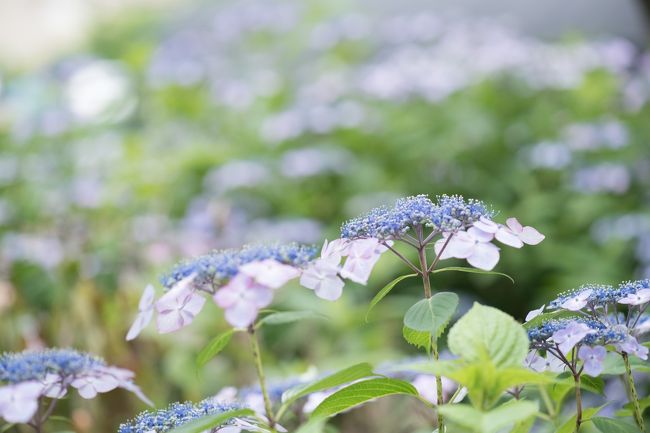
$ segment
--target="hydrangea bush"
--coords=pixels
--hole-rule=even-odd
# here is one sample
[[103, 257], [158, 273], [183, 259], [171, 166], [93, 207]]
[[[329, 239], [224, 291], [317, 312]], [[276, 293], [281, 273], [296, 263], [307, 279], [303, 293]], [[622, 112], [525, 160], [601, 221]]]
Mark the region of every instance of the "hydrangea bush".
[[[523, 225], [513, 216], [500, 223], [496, 212], [480, 201], [446, 194], [433, 199], [422, 195], [398, 199], [392, 207], [379, 207], [342, 224], [340, 238], [324, 242], [319, 252], [315, 246], [295, 244], [257, 244], [229, 250], [218, 250], [181, 263], [161, 278], [163, 292], [157, 300], [154, 285], [146, 286], [127, 340], [135, 339], [155, 316], [158, 333], [172, 333], [191, 324], [211, 297], [231, 329], [214, 337], [196, 357], [199, 369], [226, 347], [235, 333], [247, 333], [258, 383], [246, 388], [225, 387], [199, 403], [177, 402], [165, 408], [145, 411], [120, 426], [118, 433], [156, 433], [323, 432], [333, 416], [386, 396], [403, 395], [415, 399], [429, 411], [435, 432], [516, 433], [535, 431], [579, 432], [587, 422], [603, 433], [646, 431], [643, 415], [648, 400], [639, 396], [633, 371], [648, 372], [648, 346], [642, 338], [650, 329], [650, 280], [628, 281], [615, 286], [592, 284], [564, 293], [527, 315], [524, 325], [498, 309], [476, 303], [452, 325], [461, 301], [455, 292], [435, 291], [432, 281], [441, 272], [460, 272], [511, 277], [493, 270], [501, 259], [501, 244], [516, 249], [541, 243], [546, 237], [533, 227]], [[422, 357], [375, 365], [365, 361], [334, 372], [284, 380], [267, 380], [258, 333], [265, 327], [299, 322], [317, 317], [312, 311], [279, 311], [271, 309], [275, 293], [293, 280], [326, 301], [336, 302], [349, 282], [365, 285], [380, 259], [386, 253], [395, 255], [410, 272], [395, 279], [378, 291], [368, 307], [366, 318], [390, 291], [404, 279], [419, 278], [423, 298], [408, 308], [403, 317], [403, 336], [407, 342], [425, 351]], [[51, 350], [2, 355], [0, 365], [0, 415], [10, 423], [27, 423], [39, 431], [69, 387], [76, 388], [85, 399], [121, 386], [150, 403], [134, 383], [130, 371], [107, 366], [102, 360], [73, 350]], [[599, 376], [622, 376], [630, 402], [615, 417], [596, 416], [602, 407], [586, 408], [583, 392], [600, 392], [605, 383]], [[466, 261], [469, 266], [443, 266], [450, 258]], [[562, 403], [573, 389], [575, 406]]]

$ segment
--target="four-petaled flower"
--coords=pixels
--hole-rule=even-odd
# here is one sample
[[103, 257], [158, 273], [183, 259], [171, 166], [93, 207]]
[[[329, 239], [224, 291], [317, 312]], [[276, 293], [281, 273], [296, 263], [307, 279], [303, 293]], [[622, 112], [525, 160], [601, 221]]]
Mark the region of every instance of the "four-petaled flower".
[[271, 303], [273, 296], [273, 289], [260, 284], [250, 277], [243, 274], [237, 274], [228, 284], [217, 291], [213, 297], [216, 304], [225, 310], [225, 318], [232, 326], [243, 328], [247, 327], [253, 323], [260, 309], [266, 307]]
[[629, 335], [624, 341], [615, 345], [618, 350], [625, 353], [633, 355], [643, 360], [647, 360], [648, 358], [649, 348], [639, 344], [635, 337]]
[[586, 346], [581, 346], [578, 352], [578, 358], [584, 361], [584, 373], [594, 377], [598, 376], [603, 370], [603, 363], [607, 352], [604, 346], [599, 346], [592, 347]]
[[537, 245], [546, 237], [531, 226], [523, 226], [516, 218], [512, 217], [506, 220], [506, 225], [498, 224], [485, 217], [481, 217], [473, 226], [487, 233], [492, 233], [496, 239], [502, 243], [517, 248], [521, 248], [524, 244], [533, 245]]
[[[452, 258], [466, 259], [469, 264], [477, 268], [488, 271], [493, 269], [498, 262], [500, 257], [499, 248], [490, 242], [494, 239], [494, 234], [483, 231], [475, 227], [471, 227], [466, 231], [461, 231], [454, 233], [445, 233], [442, 238], [437, 241], [434, 246], [436, 254], [442, 259]], [[448, 236], [452, 236], [450, 240]]]
[[173, 332], [181, 328], [190, 324], [203, 307], [205, 303], [205, 298], [199, 294], [190, 286], [195, 276], [189, 276], [179, 282], [156, 302], [155, 307], [158, 312], [157, 323], [157, 328], [160, 333], [166, 333]]
[[574, 322], [563, 328], [553, 333], [552, 338], [554, 342], [558, 345], [560, 351], [566, 355], [570, 350], [584, 339], [588, 335], [596, 332], [584, 323]]
[[361, 284], [366, 284], [374, 266], [377, 262], [382, 254], [387, 248], [379, 243], [378, 239], [372, 238], [352, 240], [347, 248], [347, 258], [341, 270], [340, 274], [345, 278]]

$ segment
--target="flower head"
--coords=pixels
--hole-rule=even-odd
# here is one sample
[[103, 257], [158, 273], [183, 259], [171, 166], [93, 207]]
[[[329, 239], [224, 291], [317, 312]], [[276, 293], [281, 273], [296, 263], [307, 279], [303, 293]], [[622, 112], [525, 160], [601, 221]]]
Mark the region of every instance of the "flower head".
[[[178, 403], [174, 403], [164, 409], [153, 410], [142, 412], [132, 420], [120, 425], [117, 433], [164, 433], [172, 429], [183, 425], [189, 422], [207, 415], [213, 415], [240, 408], [239, 405], [215, 402], [214, 399], [207, 399], [197, 403], [188, 402]], [[227, 424], [235, 423], [234, 419]]]
[[5, 353], [0, 356], [0, 381], [9, 384], [0, 388], [0, 416], [9, 422], [27, 422], [37, 413], [39, 397], [58, 399], [64, 396], [69, 385], [75, 388], [83, 398], [92, 398], [98, 393], [107, 392], [119, 387], [133, 392], [144, 401], [151, 404], [133, 382], [134, 375], [131, 371], [109, 366], [101, 359], [87, 354], [68, 349], [48, 349], [40, 351], [27, 351], [19, 353]]

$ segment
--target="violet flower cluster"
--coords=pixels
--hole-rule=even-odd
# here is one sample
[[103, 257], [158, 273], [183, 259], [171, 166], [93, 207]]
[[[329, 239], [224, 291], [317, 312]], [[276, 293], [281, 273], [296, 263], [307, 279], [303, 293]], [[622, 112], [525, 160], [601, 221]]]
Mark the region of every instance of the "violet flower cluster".
[[[133, 340], [152, 319], [156, 310], [157, 314], [157, 328], [160, 333], [173, 332], [190, 324], [202, 309], [206, 300], [205, 295], [210, 296], [216, 304], [224, 310], [226, 320], [234, 327], [245, 328], [254, 323], [260, 310], [271, 304], [276, 290], [298, 277], [301, 285], [314, 291], [318, 297], [328, 300], [336, 300], [341, 296], [345, 278], [365, 284], [374, 264], [385, 249], [375, 240], [338, 240], [325, 243], [318, 258], [315, 248], [298, 244], [246, 246], [238, 250], [222, 250], [213, 252], [176, 266], [162, 281], [167, 291], [156, 301], [154, 286], [147, 286], [140, 300], [138, 314], [127, 335], [127, 340]], [[344, 266], [339, 265], [343, 256], [348, 257]]]
[[[92, 400], [98, 393], [103, 393], [119, 388], [123, 388], [134, 393], [148, 404], [152, 404], [133, 382], [134, 374], [128, 370], [108, 365], [101, 359], [88, 354], [68, 349], [48, 349], [41, 351], [27, 351], [19, 353], [5, 353], [0, 356], [0, 383], [5, 383], [0, 389], [0, 417], [11, 423], [29, 423], [38, 415], [39, 401], [44, 397], [55, 400], [65, 397], [69, 387], [75, 388], [81, 397]], [[49, 407], [53, 408], [55, 402], [51, 402]]]
[[[500, 259], [500, 249], [491, 242], [495, 239], [503, 244], [520, 249], [524, 244], [535, 245], [543, 240], [544, 236], [532, 227], [522, 226], [516, 218], [508, 218], [506, 226], [492, 221], [493, 214], [483, 202], [471, 199], [467, 200], [457, 195], [452, 196], [444, 195], [438, 197], [434, 204], [425, 194], [399, 199], [392, 208], [386, 207], [375, 208], [366, 214], [345, 223], [341, 229], [341, 238], [346, 239], [359, 239], [374, 240], [392, 250], [392, 241], [401, 241], [418, 249], [426, 248], [430, 242], [434, 242], [434, 248], [439, 260], [451, 258], [466, 259], [470, 265], [483, 270], [492, 270]], [[400, 257], [417, 271], [417, 267]]]
[[575, 290], [562, 294], [545, 306], [530, 312], [525, 319], [528, 323], [547, 311], [557, 314], [564, 312], [570, 317], [543, 320], [539, 325], [529, 328], [528, 332], [532, 350], [527, 360], [530, 367], [538, 371], [549, 370], [559, 372], [567, 368], [593, 376], [598, 376], [603, 370], [603, 362], [608, 351], [613, 351], [647, 360], [649, 349], [639, 343], [639, 338], [650, 330], [650, 318], [646, 313], [650, 300], [650, 279], [620, 283], [617, 287], [606, 285], [585, 285]]
[[[179, 427], [191, 421], [210, 415], [214, 415], [232, 410], [241, 408], [240, 406], [232, 404], [224, 404], [210, 398], [197, 403], [187, 402], [176, 402], [163, 409], [145, 411], [141, 413], [134, 419], [120, 425], [117, 433], [164, 433], [174, 428]], [[235, 419], [229, 421], [227, 425], [216, 427], [210, 430], [210, 433], [235, 433], [241, 431], [237, 424], [239, 420]]]

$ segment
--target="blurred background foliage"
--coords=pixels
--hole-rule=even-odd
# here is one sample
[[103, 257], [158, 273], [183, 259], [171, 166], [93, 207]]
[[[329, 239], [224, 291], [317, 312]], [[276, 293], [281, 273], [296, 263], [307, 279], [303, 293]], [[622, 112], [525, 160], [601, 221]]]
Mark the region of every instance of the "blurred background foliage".
[[[193, 357], [208, 339], [226, 327], [216, 306], [190, 327], [167, 337], [150, 331], [132, 343], [123, 342], [143, 287], [180, 258], [248, 242], [293, 241], [316, 243], [336, 237], [342, 220], [404, 195], [454, 193], [486, 200], [502, 219], [514, 215], [543, 232], [548, 239], [536, 248], [504, 249], [498, 270], [514, 276], [516, 284], [494, 277], [442, 274], [434, 279], [434, 288], [459, 290], [468, 306], [473, 299], [503, 309], [519, 318], [558, 292], [585, 283], [610, 283], [650, 276], [650, 103], [650, 58], [643, 46], [623, 38], [558, 34], [544, 40], [519, 32], [497, 20], [438, 13], [427, 8], [405, 8], [400, 12], [362, 9], [350, 2], [269, 1], [182, 3], [161, 10], [145, 8], [113, 15], [96, 26], [85, 46], [42, 66], [18, 69], [4, 65], [0, 79], [0, 349], [11, 350], [49, 346], [70, 346], [98, 353], [113, 363], [137, 371], [138, 382], [159, 406], [178, 399], [206, 397], [226, 385], [245, 386], [253, 380], [247, 340], [235, 341], [224, 354], [197, 374]], [[416, 283], [404, 283], [377, 308], [369, 325], [363, 319], [367, 302], [389, 280], [406, 271], [396, 259], [386, 256], [366, 288], [349, 284], [342, 299], [330, 305], [297, 286], [285, 289], [278, 307], [319, 310], [332, 320], [270, 329], [263, 335], [272, 377], [281, 378], [303, 373], [312, 365], [323, 371], [361, 360], [379, 361], [417, 353], [401, 339], [401, 316], [421, 293]], [[107, 432], [142, 409], [142, 404], [117, 391], [90, 402], [74, 401], [73, 425], [78, 432]], [[427, 420], [367, 417], [356, 412], [339, 419], [341, 431], [409, 432]], [[366, 413], [405, 409], [397, 398], [371, 406]]]

